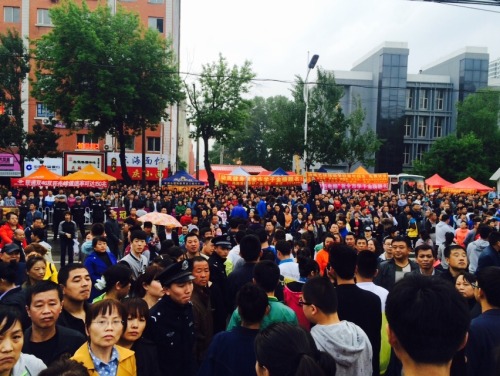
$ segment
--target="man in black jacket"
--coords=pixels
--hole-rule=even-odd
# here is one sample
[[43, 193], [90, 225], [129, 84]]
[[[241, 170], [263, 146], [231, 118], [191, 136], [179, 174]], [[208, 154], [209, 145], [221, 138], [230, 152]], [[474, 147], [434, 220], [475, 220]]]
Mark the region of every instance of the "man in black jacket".
[[157, 278], [163, 286], [165, 294], [150, 311], [150, 316], [144, 336], [155, 343], [157, 347], [160, 370], [164, 376], [192, 376], [195, 372], [195, 360], [193, 350], [195, 338], [193, 315], [193, 308], [190, 301], [193, 289], [193, 277], [189, 269], [188, 261], [185, 260], [167, 267]]
[[82, 239], [84, 242], [85, 238], [85, 207], [82, 203], [82, 199], [81, 196], [76, 196], [76, 200], [74, 204], [71, 209], [71, 213], [73, 217], [73, 220], [76, 224], [81, 234]]
[[402, 279], [406, 273], [410, 273], [414, 270], [418, 269], [418, 265], [409, 259], [411, 248], [408, 240], [402, 236], [398, 236], [392, 240], [391, 247], [393, 255], [392, 259], [382, 262], [380, 265], [378, 274], [374, 280], [374, 283], [385, 288], [390, 292], [395, 283]]
[[59, 359], [63, 355], [68, 354], [73, 355], [78, 348], [87, 340], [82, 334], [75, 330], [56, 325], [58, 319], [62, 309], [62, 292], [60, 288], [56, 283], [49, 281], [41, 281], [28, 290], [26, 296], [26, 301], [27, 311], [32, 321], [32, 326], [24, 331], [24, 338], [23, 353], [32, 354], [43, 361], [48, 366], [54, 361]]
[[334, 244], [329, 251], [329, 260], [330, 268], [328, 272], [336, 280], [337, 284], [338, 308], [337, 312], [340, 320], [347, 320], [359, 326], [367, 335], [371, 343], [373, 352], [372, 363], [373, 375], [379, 375], [380, 362], [381, 332], [382, 321], [381, 304], [380, 298], [375, 294], [369, 291], [364, 290], [356, 286], [354, 279], [357, 259], [357, 254], [355, 250], [348, 246], [343, 244]]
[[107, 244], [110, 250], [117, 258], [117, 259], [121, 258], [120, 247], [123, 243], [121, 236], [122, 235], [121, 231], [120, 226], [117, 220], [117, 212], [114, 210], [109, 210], [107, 219], [104, 225], [105, 229]]

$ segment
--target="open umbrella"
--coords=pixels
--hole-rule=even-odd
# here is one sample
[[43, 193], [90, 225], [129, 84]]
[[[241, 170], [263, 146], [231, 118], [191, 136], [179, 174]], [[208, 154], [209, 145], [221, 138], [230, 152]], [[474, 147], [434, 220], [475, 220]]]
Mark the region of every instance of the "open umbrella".
[[165, 213], [152, 212], [142, 216], [138, 218], [139, 221], [144, 222], [150, 222], [155, 225], [163, 226], [168, 227], [183, 227], [178, 220], [174, 217]]

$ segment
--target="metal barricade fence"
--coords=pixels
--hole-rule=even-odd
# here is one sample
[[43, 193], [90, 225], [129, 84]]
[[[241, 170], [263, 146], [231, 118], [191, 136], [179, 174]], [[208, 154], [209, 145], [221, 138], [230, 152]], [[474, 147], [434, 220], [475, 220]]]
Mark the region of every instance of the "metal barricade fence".
[[[53, 208], [49, 208], [47, 207], [43, 209], [41, 209], [42, 215], [43, 213], [43, 218], [46, 224], [46, 225], [51, 226], [53, 225]], [[93, 222], [92, 217], [92, 211], [89, 207], [85, 208], [84, 219], [84, 224], [87, 225], [92, 225]], [[106, 221], [106, 213], [105, 215], [104, 222]]]

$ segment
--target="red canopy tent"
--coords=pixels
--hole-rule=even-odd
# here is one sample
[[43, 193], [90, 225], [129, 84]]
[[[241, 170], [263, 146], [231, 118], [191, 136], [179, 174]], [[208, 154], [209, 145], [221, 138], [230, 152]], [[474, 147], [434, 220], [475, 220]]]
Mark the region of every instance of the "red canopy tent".
[[466, 193], [470, 193], [485, 192], [492, 191], [492, 188], [484, 185], [476, 181], [470, 177], [451, 185], [443, 187], [442, 190], [444, 192], [455, 193], [459, 193], [463, 192]]
[[436, 174], [425, 180], [425, 182], [428, 186], [428, 191], [433, 191], [433, 190], [452, 185], [452, 183], [442, 178], [440, 175], [436, 173]]

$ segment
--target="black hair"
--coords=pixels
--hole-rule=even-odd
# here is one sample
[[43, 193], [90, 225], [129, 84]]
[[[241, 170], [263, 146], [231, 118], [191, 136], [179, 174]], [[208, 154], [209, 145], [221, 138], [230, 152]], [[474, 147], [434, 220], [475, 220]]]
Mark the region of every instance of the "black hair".
[[452, 244], [455, 236], [453, 232], [448, 232], [446, 233], [445, 234], [445, 240], [443, 244], [446, 246], [448, 246]]
[[4, 335], [6, 331], [10, 329], [18, 321], [21, 325], [20, 314], [18, 310], [12, 306], [4, 305], [0, 305], [0, 325], [2, 325], [0, 328], [0, 336]]
[[31, 234], [36, 237], [42, 240], [43, 239], [45, 238], [45, 230], [42, 228], [33, 228]]
[[461, 246], [456, 244], [452, 244], [445, 247], [444, 250], [443, 254], [445, 258], [449, 258], [452, 250], [456, 249], [460, 249], [466, 252], [466, 250]]
[[336, 365], [334, 359], [327, 353], [318, 351], [313, 338], [309, 333], [299, 326], [292, 325], [287, 323], [274, 323], [261, 331], [256, 337], [254, 343], [255, 353], [259, 366], [266, 368], [272, 376], [307, 376], [314, 375], [318, 376], [331, 375], [335, 375], [336, 371]]
[[[450, 361], [463, 343], [470, 323], [470, 315], [468, 306], [465, 299], [460, 295], [453, 285], [443, 279], [410, 274], [397, 283], [388, 295], [386, 303], [386, 316], [391, 330], [396, 336], [398, 341], [411, 358], [417, 363], [432, 364], [445, 364]], [[441, 324], [446, 321], [446, 325]]]
[[40, 376], [88, 376], [88, 370], [83, 364], [64, 356], [61, 357], [61, 358], [52, 362], [49, 367], [45, 369], [38, 374]]
[[30, 257], [26, 262], [26, 266], [25, 264], [26, 270], [26, 272], [29, 272], [37, 262], [44, 262], [45, 265], [46, 261], [42, 256], [32, 256], [34, 257]]
[[332, 267], [337, 275], [341, 278], [347, 280], [354, 278], [354, 274], [355, 272], [357, 255], [355, 250], [349, 246], [344, 244], [333, 244], [329, 250], [329, 262]]
[[79, 263], [75, 263], [71, 264], [68, 264], [61, 268], [58, 273], [58, 283], [63, 286], [66, 286], [69, 276], [70, 272], [74, 270], [80, 269], [84, 269], [88, 271], [86, 267], [83, 264]]
[[90, 232], [92, 235], [93, 236], [103, 236], [105, 233], [105, 229], [103, 224], [101, 223], [93, 223], [91, 227]]
[[127, 319], [128, 315], [124, 307], [120, 302], [113, 299], [105, 299], [89, 306], [86, 312], [85, 323], [86, 328], [88, 329], [93, 321], [100, 315], [104, 315], [111, 314], [113, 310], [117, 310], [119, 316], [120, 316], [123, 323], [123, 327], [122, 331], [125, 331]]
[[132, 231], [130, 235], [130, 241], [132, 242], [134, 239], [143, 240], [145, 241], [147, 238], [147, 233], [142, 230], [134, 230], [136, 231]]
[[441, 221], [444, 222], [448, 220], [450, 218], [448, 214], [442, 214], [441, 217]]
[[280, 275], [280, 270], [276, 263], [272, 261], [268, 260], [264, 260], [257, 263], [254, 268], [253, 275], [256, 284], [264, 289], [267, 293], [275, 291], [279, 281]]
[[163, 254], [168, 253], [168, 249], [174, 246], [176, 246], [175, 245], [174, 241], [170, 239], [167, 239], [161, 242], [160, 254]]
[[17, 262], [14, 260], [12, 260], [8, 263], [4, 262], [0, 262], [0, 279], [1, 279], [5, 280], [11, 284], [14, 284], [17, 280]]
[[415, 257], [416, 258], [418, 258], [418, 253], [421, 251], [426, 251], [431, 250], [433, 256], [436, 260], [437, 256], [437, 252], [434, 248], [427, 244], [421, 244], [414, 249]]
[[164, 269], [163, 267], [156, 265], [151, 265], [146, 268], [144, 273], [139, 275], [135, 284], [135, 288], [136, 288], [135, 292], [138, 297], [142, 298], [146, 295], [146, 291], [143, 286], [144, 284], [149, 285]]
[[492, 231], [489, 235], [488, 240], [490, 244], [491, 248], [492, 247], [497, 244], [496, 243], [500, 241], [500, 232], [496, 231]]
[[8, 213], [5, 216], [6, 220], [9, 220], [12, 215], [16, 215], [14, 216], [19, 217], [17, 213], [12, 211]]
[[356, 264], [357, 266], [357, 272], [361, 277], [369, 279], [374, 278], [376, 274], [378, 265], [378, 258], [377, 254], [368, 250], [358, 252]]
[[59, 300], [62, 301], [63, 299], [63, 295], [62, 290], [59, 285], [53, 282], [48, 280], [44, 280], [30, 286], [27, 290], [25, 296], [26, 302], [26, 306], [30, 306], [34, 295], [41, 293], [55, 290], [58, 294]]
[[317, 275], [319, 272], [319, 267], [318, 263], [314, 260], [307, 256], [307, 251], [298, 250], [297, 255], [297, 261], [299, 268], [299, 274], [301, 278], [306, 278], [310, 276], [311, 272], [315, 272]]
[[102, 242], [107, 243], [107, 241], [106, 237], [101, 236], [97, 236], [92, 239], [92, 247], [94, 248], [96, 247], [98, 242]]
[[[236, 239], [237, 244], [240, 244], [243, 237], [249, 234], [250, 234], [243, 231], [239, 231], [234, 235], [235, 241]], [[259, 243], [259, 247], [260, 249], [260, 245]], [[253, 235], [253, 232], [252, 233]]]
[[407, 248], [411, 250], [412, 249], [411, 244], [409, 238], [400, 235], [395, 237], [394, 237], [391, 244], [393, 244], [395, 242], [404, 242], [406, 244]]
[[276, 244], [275, 246], [276, 250], [280, 252], [282, 255], [287, 256], [291, 254], [292, 247], [291, 246], [290, 242], [289, 242], [285, 240], [279, 240]]
[[286, 239], [286, 232], [281, 229], [279, 229], [275, 231], [274, 236], [274, 240], [277, 241], [285, 241]]
[[149, 309], [146, 301], [140, 298], [135, 297], [133, 298], [127, 298], [122, 301], [122, 304], [127, 314], [127, 317], [131, 317], [132, 319], [139, 318], [143, 318], [147, 319], [149, 316]]
[[240, 242], [240, 256], [247, 262], [252, 262], [258, 260], [261, 253], [261, 243], [259, 239], [254, 235], [245, 235]]
[[302, 289], [302, 294], [304, 299], [307, 304], [313, 304], [325, 314], [332, 314], [338, 311], [338, 300], [336, 291], [334, 286], [329, 279], [320, 277], [318, 276], [307, 280]]
[[455, 280], [460, 276], [463, 276], [463, 279], [469, 283], [469, 284], [476, 283], [477, 281], [477, 276], [472, 273], [470, 273], [466, 271], [460, 271]]
[[260, 323], [264, 317], [269, 304], [266, 292], [260, 287], [252, 283], [248, 283], [240, 288], [236, 298], [236, 302], [242, 321], [248, 324], [253, 324]]
[[492, 230], [490, 226], [481, 224], [478, 228], [477, 231], [477, 232], [481, 238], [485, 240], [488, 239], [489, 236]]
[[123, 223], [128, 225], [130, 226], [134, 226], [136, 223], [136, 221], [132, 218], [125, 218], [123, 221]]
[[120, 283], [121, 286], [126, 286], [132, 282], [132, 269], [124, 265], [120, 264], [116, 264], [111, 266], [103, 272], [102, 276], [105, 280], [106, 284], [104, 288], [101, 289], [101, 291], [106, 292], [110, 291], [111, 289], [115, 287], [116, 283]]
[[189, 232], [188, 234], [186, 234], [185, 238], [185, 242], [187, 242], [187, 239], [191, 237], [196, 237], [199, 241], [199, 235], [197, 234], [193, 231]]
[[500, 308], [500, 267], [496, 266], [490, 266], [483, 269], [479, 270], [476, 274], [479, 287], [483, 291], [487, 301], [492, 307]]
[[152, 222], [150, 221], [145, 221], [143, 224], [143, 228], [152, 228], [153, 226]]
[[260, 228], [255, 231], [255, 235], [259, 238], [260, 243], [262, 243], [266, 242], [268, 238], [267, 237], [267, 233], [266, 233], [264, 228]]

